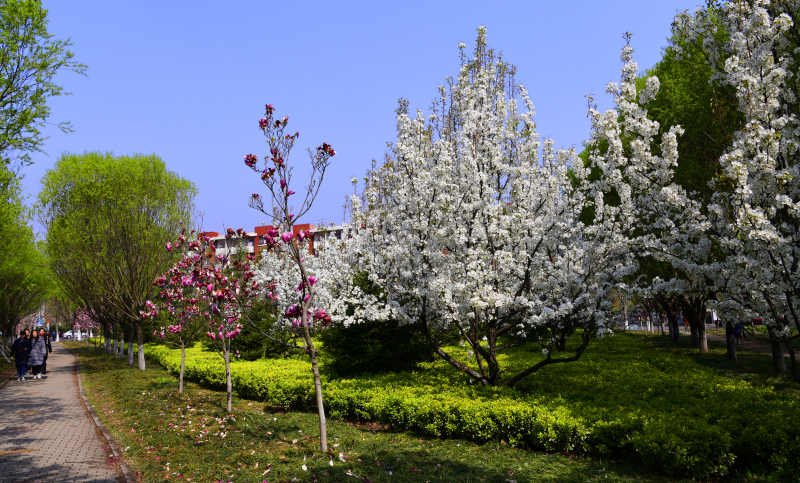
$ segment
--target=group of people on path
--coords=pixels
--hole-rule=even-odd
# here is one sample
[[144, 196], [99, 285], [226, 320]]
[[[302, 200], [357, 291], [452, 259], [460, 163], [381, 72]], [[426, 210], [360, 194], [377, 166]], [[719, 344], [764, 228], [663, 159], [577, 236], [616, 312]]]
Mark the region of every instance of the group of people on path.
[[32, 379], [41, 379], [41, 375], [46, 373], [46, 364], [48, 353], [52, 353], [52, 348], [49, 336], [44, 329], [30, 331], [26, 329], [21, 331], [18, 339], [16, 339], [12, 347], [12, 351], [15, 361], [18, 377], [18, 381], [25, 381], [25, 374], [32, 374]]

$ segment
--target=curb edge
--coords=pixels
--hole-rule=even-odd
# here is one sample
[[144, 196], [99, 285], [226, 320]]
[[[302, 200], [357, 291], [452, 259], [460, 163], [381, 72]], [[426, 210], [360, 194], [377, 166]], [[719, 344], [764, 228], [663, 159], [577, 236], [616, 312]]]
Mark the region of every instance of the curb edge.
[[109, 446], [120, 465], [121, 470], [127, 483], [136, 483], [137, 479], [131, 467], [125, 462], [123, 453], [116, 440], [101, 421], [93, 406], [88, 399], [85, 393], [80, 372], [80, 360], [78, 355], [73, 353], [76, 358], [76, 372], [78, 380], [79, 392], [84, 404], [96, 425], [100, 430], [108, 442]]

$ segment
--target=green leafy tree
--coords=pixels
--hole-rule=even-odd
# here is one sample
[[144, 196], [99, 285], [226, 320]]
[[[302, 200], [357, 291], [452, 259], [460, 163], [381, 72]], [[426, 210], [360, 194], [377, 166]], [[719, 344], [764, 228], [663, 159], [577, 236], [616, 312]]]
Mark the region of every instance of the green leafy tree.
[[28, 223], [30, 214], [21, 201], [21, 189], [19, 177], [4, 166], [0, 166], [0, 330], [2, 337], [0, 352], [8, 360], [7, 354], [17, 326], [25, 316], [37, 310], [43, 301], [50, 287], [47, 264], [43, 252], [37, 244], [32, 230]]
[[[49, 98], [70, 94], [53, 81], [59, 71], [71, 71], [84, 75], [87, 66], [74, 61], [74, 55], [68, 48], [73, 44], [68, 40], [56, 40], [47, 30], [47, 10], [43, 8], [40, 0], [1, 0], [0, 5], [0, 159], [14, 170], [31, 163], [29, 152], [42, 152], [44, 140], [41, 129], [45, 126], [50, 115], [50, 107], [46, 104]], [[70, 122], [62, 122], [55, 125], [64, 132], [72, 132]]]
[[167, 242], [178, 237], [182, 229], [191, 225], [195, 212], [193, 201], [197, 191], [193, 183], [168, 170], [163, 161], [155, 155], [114, 156], [110, 153], [87, 152], [81, 155], [64, 154], [43, 178], [39, 199], [41, 222], [47, 229], [46, 241], [56, 279], [65, 292], [82, 306], [94, 312], [107, 331], [109, 321], [133, 324], [136, 332], [139, 368], [145, 370], [143, 327], [147, 301], [153, 299], [159, 290], [152, 282], [174, 264], [177, 255], [165, 248]]

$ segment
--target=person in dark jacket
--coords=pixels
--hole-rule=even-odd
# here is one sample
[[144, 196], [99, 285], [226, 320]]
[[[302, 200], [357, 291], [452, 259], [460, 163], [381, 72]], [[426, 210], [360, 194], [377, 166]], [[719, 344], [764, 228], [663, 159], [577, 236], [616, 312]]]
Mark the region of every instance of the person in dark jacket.
[[[29, 345], [30, 343], [31, 337], [31, 333], [29, 329], [25, 329], [25, 338], [28, 342]], [[30, 374], [31, 372], [30, 360], [29, 359], [26, 365], [26, 374]]]
[[47, 361], [49, 353], [52, 353], [52, 347], [49, 335], [48, 335], [44, 329], [40, 329], [39, 333], [40, 337], [44, 339], [45, 343], [46, 351], [44, 356], [44, 360], [42, 366], [41, 374], [46, 375], [47, 371], [46, 370]]
[[22, 330], [18, 339], [16, 339], [12, 347], [12, 353], [14, 357], [18, 375], [18, 381], [24, 381], [24, 377], [30, 351], [30, 347], [29, 342], [26, 336], [26, 331]]
[[33, 336], [30, 340], [30, 347], [29, 364], [31, 365], [33, 377], [35, 379], [41, 379], [41, 375], [40, 373], [42, 364], [47, 351], [44, 338], [40, 337], [38, 331], [33, 331]]

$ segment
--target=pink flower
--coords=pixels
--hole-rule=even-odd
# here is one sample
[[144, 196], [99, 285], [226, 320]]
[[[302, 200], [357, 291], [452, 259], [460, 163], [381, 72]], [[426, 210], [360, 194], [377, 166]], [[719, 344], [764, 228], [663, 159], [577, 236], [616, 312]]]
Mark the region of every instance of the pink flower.
[[259, 121], [259, 127], [263, 130], [267, 128], [269, 123], [269, 120], [265, 118], [260, 120]]
[[287, 197], [292, 195], [295, 194], [295, 191], [290, 191], [292, 190], [288, 191], [286, 195]]
[[281, 239], [285, 242], [283, 243], [288, 243], [291, 241], [292, 237], [291, 233], [286, 232], [282, 234], [281, 235]]
[[302, 231], [297, 234], [298, 241], [302, 242], [306, 236], [305, 233], [303, 233]]
[[280, 180], [280, 185], [283, 190], [285, 188], [287, 184], [284, 178]]
[[255, 193], [253, 193], [252, 196], [252, 198], [257, 200], [260, 196], [259, 194]]
[[308, 282], [310, 286], [313, 286], [315, 284], [317, 280], [315, 276], [309, 276], [308, 278]]
[[167, 250], [171, 252], [172, 248], [172, 244], [169, 242], [167, 242], [166, 245]]
[[245, 164], [249, 167], [253, 168], [257, 163], [258, 159], [255, 155], [251, 154], [249, 154], [244, 156], [245, 162]]

